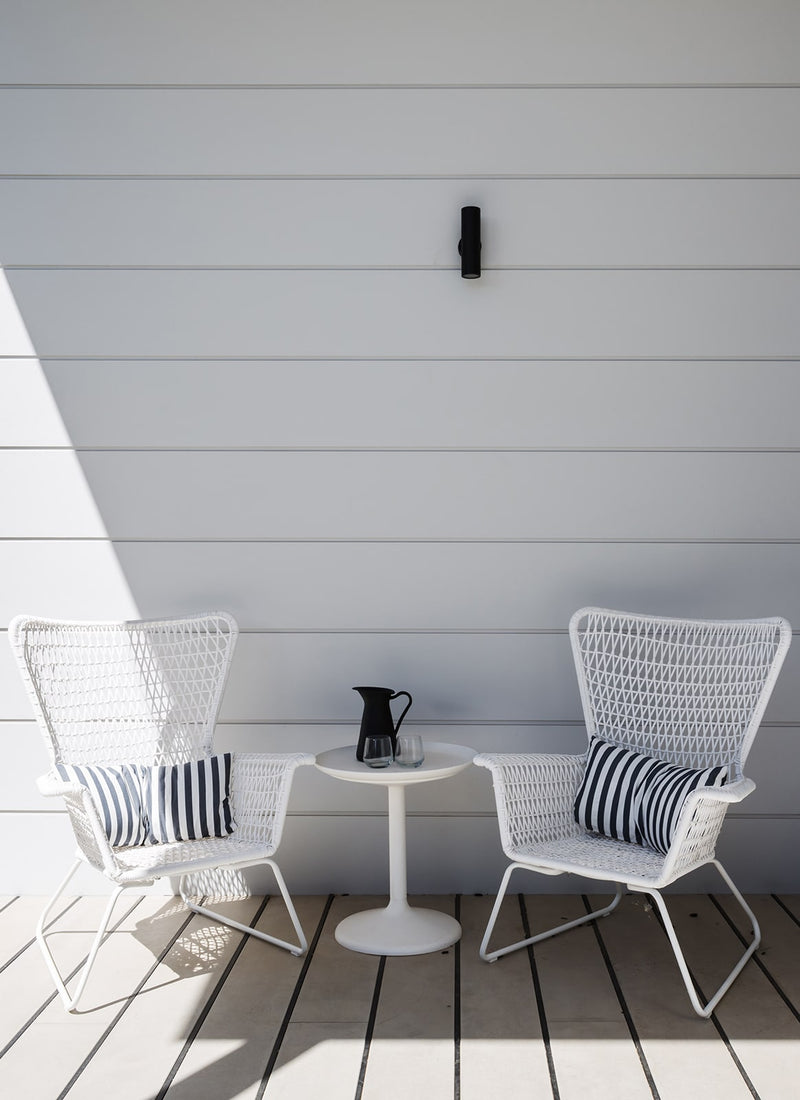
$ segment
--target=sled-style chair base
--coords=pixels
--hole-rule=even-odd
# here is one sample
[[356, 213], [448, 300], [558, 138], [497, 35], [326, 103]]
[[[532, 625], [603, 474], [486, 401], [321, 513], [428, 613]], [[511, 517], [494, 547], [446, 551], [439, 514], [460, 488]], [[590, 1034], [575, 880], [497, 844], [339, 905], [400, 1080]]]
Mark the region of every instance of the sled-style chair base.
[[761, 930], [755, 915], [719, 861], [713, 860], [714, 865], [750, 921], [753, 940], [712, 997], [704, 1004], [699, 997], [661, 891], [630, 884], [617, 883], [615, 896], [609, 904], [572, 921], [554, 927], [502, 948], [488, 950], [489, 943], [506, 894], [511, 876], [515, 870], [534, 871], [539, 870], [520, 863], [511, 863], [505, 873], [479, 949], [480, 958], [491, 963], [504, 956], [608, 915], [616, 909], [626, 891], [646, 894], [652, 898], [668, 938], [693, 1009], [701, 1018], [709, 1018], [720, 1001], [761, 943]]
[[[119, 898], [127, 890], [141, 889], [142, 883], [114, 885], [87, 957], [79, 970], [63, 978], [47, 942], [46, 931], [49, 915], [78, 869], [86, 862], [79, 858], [74, 861], [68, 873], [46, 905], [39, 919], [36, 930], [36, 939], [60, 997], [67, 1011], [75, 1012], [85, 988], [99, 950], [108, 932], [109, 924]], [[179, 893], [183, 901], [192, 912], [205, 916], [236, 930], [286, 950], [296, 957], [304, 956], [309, 946], [282, 874], [274, 859], [258, 860], [258, 865], [266, 864], [271, 867], [298, 939], [298, 943], [291, 943], [243, 924], [197, 903], [184, 892], [185, 874], [180, 877]], [[72, 993], [67, 989], [66, 982], [77, 976], [77, 983]], [[241, 864], [236, 870], [256, 864]], [[59, 918], [51, 923], [56, 924]]]

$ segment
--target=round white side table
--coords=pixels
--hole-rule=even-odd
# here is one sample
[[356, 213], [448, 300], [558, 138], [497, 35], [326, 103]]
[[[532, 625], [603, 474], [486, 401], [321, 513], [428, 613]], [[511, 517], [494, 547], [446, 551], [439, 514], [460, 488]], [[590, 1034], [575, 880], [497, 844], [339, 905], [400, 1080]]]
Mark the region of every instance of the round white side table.
[[348, 916], [336, 927], [335, 938], [344, 947], [364, 953], [393, 956], [421, 954], [444, 949], [457, 941], [461, 934], [460, 924], [452, 917], [439, 911], [408, 906], [407, 893], [405, 788], [413, 784], [443, 779], [456, 774], [470, 765], [475, 754], [474, 750], [455, 744], [425, 742], [425, 761], [419, 767], [411, 768], [394, 763], [385, 768], [373, 768], [355, 759], [356, 745], [332, 749], [317, 755], [316, 765], [322, 772], [345, 781], [387, 786], [388, 796], [390, 901], [385, 908], [368, 910]]

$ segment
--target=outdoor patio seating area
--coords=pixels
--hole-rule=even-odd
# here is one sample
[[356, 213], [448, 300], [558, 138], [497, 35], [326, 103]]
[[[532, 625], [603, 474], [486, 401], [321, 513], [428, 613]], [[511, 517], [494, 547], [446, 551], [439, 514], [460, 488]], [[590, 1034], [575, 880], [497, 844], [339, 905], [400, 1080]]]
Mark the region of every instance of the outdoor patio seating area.
[[0, 665], [0, 1100], [800, 1100], [800, 509], [800, 1], [548, 0], [282, 0], [5, 0], [0, 11]]
[[[615, 914], [489, 964], [479, 960], [478, 948], [493, 897], [463, 895], [413, 899], [459, 917], [464, 930], [460, 944], [439, 953], [389, 959], [347, 951], [333, 940], [337, 922], [375, 900], [348, 896], [305, 896], [294, 899], [311, 943], [302, 959], [187, 911], [180, 898], [125, 895], [76, 1014], [65, 1012], [31, 934], [44, 900], [35, 896], [0, 900], [0, 1047], [4, 1095], [36, 1100], [113, 1097], [117, 1100], [241, 1100], [253, 1098], [395, 1098], [597, 1097], [726, 1100], [757, 1096], [767, 1100], [796, 1098], [800, 1057], [800, 896], [747, 896], [762, 926], [763, 943], [709, 1021], [698, 1018], [689, 1004], [666, 936], [645, 898], [627, 895]], [[670, 909], [699, 990], [710, 989], [731, 966], [747, 934], [739, 907], [726, 895], [670, 895]], [[577, 916], [602, 902], [600, 897], [508, 894], [496, 932], [509, 940]], [[69, 971], [79, 967], [106, 899], [80, 896], [59, 903], [66, 911], [50, 944]], [[280, 937], [291, 931], [281, 899], [253, 898], [223, 905], [229, 915]]]

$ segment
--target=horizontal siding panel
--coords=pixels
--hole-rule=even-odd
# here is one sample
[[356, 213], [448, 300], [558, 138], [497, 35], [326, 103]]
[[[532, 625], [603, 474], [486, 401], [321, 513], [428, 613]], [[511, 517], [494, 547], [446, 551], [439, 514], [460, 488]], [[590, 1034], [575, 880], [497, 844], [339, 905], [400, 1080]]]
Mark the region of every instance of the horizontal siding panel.
[[[783, 447], [800, 445], [800, 421], [796, 413], [800, 374], [797, 362], [641, 362], [463, 361], [341, 362], [329, 361], [189, 362], [157, 361], [46, 361], [42, 368], [75, 447], [319, 447], [490, 448]], [[7, 406], [9, 444], [45, 445], [60, 441], [44, 418], [36, 419], [39, 402], [29, 401], [30, 414], [17, 427]], [[30, 363], [29, 368], [39, 384], [39, 364]]]
[[70, 271], [14, 270], [7, 276], [39, 357], [218, 357], [323, 358], [339, 357], [450, 358], [555, 357], [582, 358], [785, 358], [800, 355], [800, 271], [497, 271], [470, 283], [453, 271]]
[[615, 3], [612, 14], [593, 0], [562, 0], [555, 5], [544, 0], [498, 0], [489, 7], [480, 0], [442, 0], [395, 5], [365, 0], [297, 0], [287, 5], [265, 5], [259, 0], [226, 0], [226, 4], [198, 4], [193, 0], [139, 0], [135, 6], [110, 6], [102, 0], [75, 0], [67, 7], [59, 0], [6, 0], [5, 33], [0, 39], [0, 64], [6, 81], [37, 82], [385, 82], [765, 81], [800, 80], [796, 43], [800, 35], [800, 15], [795, 7], [780, 0], [763, 0], [756, 6], [732, 5], [724, 0], [700, 0], [686, 7], [665, 1], [643, 5], [636, 0]]
[[0, 539], [12, 533], [18, 537], [79, 537], [104, 538], [105, 529], [75, 452], [61, 450], [0, 450]]
[[[0, 722], [0, 741], [5, 745], [9, 764], [0, 774], [0, 807], [7, 811], [61, 811], [64, 803], [40, 796], [35, 779], [48, 769], [48, 759], [38, 727], [32, 722]], [[413, 731], [420, 734], [425, 742], [447, 742], [470, 746], [477, 751], [540, 751], [583, 752], [587, 740], [582, 728], [481, 727], [475, 726], [459, 727], [414, 723]], [[307, 726], [219, 725], [215, 738], [215, 748], [220, 751], [245, 752], [310, 752], [316, 754], [358, 740], [358, 723], [339, 726]], [[386, 812], [386, 793], [383, 789], [337, 781], [313, 768], [301, 768], [293, 780], [290, 813]], [[408, 793], [408, 812], [447, 813], [492, 812], [494, 808], [491, 779], [486, 771], [471, 767], [444, 784], [423, 784]]]
[[[800, 815], [797, 794], [796, 771], [798, 727], [763, 727], [758, 732], [744, 772], [757, 783], [756, 791], [744, 801], [732, 808], [736, 815]], [[416, 721], [408, 729], [423, 736], [423, 742], [442, 741], [466, 745], [478, 752], [537, 752], [584, 753], [587, 742], [584, 725], [553, 727], [541, 726], [442, 726]], [[307, 751], [317, 754], [335, 746], [357, 742], [358, 724], [331, 727], [220, 725], [217, 735], [217, 747], [232, 751], [273, 752]], [[407, 793], [408, 813], [495, 813], [495, 803], [490, 776], [484, 769], [470, 768], [443, 784], [422, 784]], [[309, 767], [297, 771], [289, 810], [293, 813], [306, 813], [355, 810], [385, 810], [386, 792], [335, 780]]]
[[573, 610], [587, 604], [636, 609], [652, 613], [692, 617], [757, 617], [780, 614], [800, 626], [800, 547], [795, 545], [523, 544], [380, 544], [315, 543], [265, 544], [127, 544], [116, 546], [120, 566], [143, 614], [157, 616], [210, 605], [232, 609], [243, 628], [290, 629], [395, 629], [496, 630], [565, 629]]
[[112, 538], [163, 539], [468, 539], [751, 540], [800, 538], [800, 515], [790, 504], [795, 500], [800, 461], [799, 454], [447, 453], [400, 453], [86, 452], [80, 460], [100, 515], [95, 512], [75, 456], [70, 452], [0, 451], [0, 537], [98, 537], [105, 529]]
[[[350, 816], [318, 817], [288, 817], [278, 857], [292, 895], [352, 892], [381, 895], [388, 891], [388, 826], [385, 817], [376, 820]], [[410, 894], [496, 890], [505, 862], [500, 849], [496, 822], [491, 818], [446, 818], [426, 817], [408, 822], [408, 885]], [[65, 814], [0, 813], [0, 842], [6, 855], [4, 866], [5, 881], [19, 894], [50, 895], [74, 858], [75, 841]], [[88, 868], [81, 868], [69, 884], [72, 890], [83, 895], [109, 894], [109, 879]], [[254, 894], [275, 893], [275, 881], [270, 868], [258, 867], [245, 871], [246, 880]], [[172, 893], [171, 880], [159, 880], [148, 892], [158, 894]], [[28, 839], [24, 850], [17, 841], [22, 830]], [[570, 888], [559, 878], [559, 893]], [[541, 889], [548, 890], [553, 880], [546, 880]]]
[[[385, 894], [388, 888], [386, 820], [364, 821], [363, 817], [332, 817], [301, 816], [288, 818], [278, 858], [293, 895], [339, 892]], [[501, 851], [497, 823], [490, 817], [424, 817], [408, 820], [408, 885], [410, 894], [495, 892], [507, 862]], [[796, 819], [735, 819], [727, 818], [716, 852], [740, 889], [747, 893], [798, 893], [800, 885], [796, 861], [786, 859], [786, 852], [795, 851], [800, 843], [800, 822]], [[49, 895], [74, 856], [75, 842], [64, 815], [0, 813], [0, 841], [7, 856], [4, 868], [6, 880], [16, 893]], [[531, 893], [591, 892], [592, 883], [573, 876], [530, 875], [520, 880], [519, 888]], [[667, 889], [667, 893], [719, 892], [719, 878], [712, 868], [705, 867]], [[79, 871], [70, 886], [82, 894], [108, 894], [108, 880], [87, 868]], [[246, 872], [253, 893], [263, 894], [275, 890], [270, 871], [256, 868]], [[150, 890], [154, 893], [168, 892], [168, 884], [162, 880]], [[17, 842], [22, 830], [29, 840], [25, 850]]]
[[447, 268], [459, 267], [460, 206], [472, 203], [482, 208], [483, 268], [502, 266], [631, 265], [653, 267], [675, 265], [717, 266], [796, 265], [800, 262], [800, 181], [787, 179], [381, 180], [5, 180], [0, 180], [0, 232], [4, 264], [117, 265], [395, 266], [419, 265]]
[[4, 812], [49, 812], [62, 811], [64, 807], [62, 799], [46, 798], [39, 794], [35, 780], [50, 769], [50, 759], [37, 723], [32, 721], [0, 721], [0, 742], [2, 746], [5, 765], [0, 771], [0, 809]]
[[132, 543], [0, 540], [0, 575], [15, 579], [0, 590], [0, 625], [19, 613], [82, 619], [176, 616], [208, 608], [229, 609], [244, 630], [291, 631], [481, 631], [565, 630], [574, 609], [590, 604], [684, 617], [733, 618], [779, 614], [800, 625], [800, 546], [777, 544], [721, 544], [315, 543]]
[[0, 152], [2, 174], [374, 175], [663, 174], [791, 174], [800, 171], [800, 149], [794, 141], [800, 88], [498, 89], [270, 89], [266, 90], [166, 89], [5, 89], [0, 96], [0, 122], [6, 135]]
[[[42, 895], [40, 905], [44, 908], [46, 898], [51, 896], [75, 859], [76, 842], [66, 814], [57, 812], [30, 813], [0, 812], [0, 841], [4, 854], [3, 867], [4, 881], [19, 894]], [[112, 888], [109, 879], [88, 865], [82, 865], [69, 883], [70, 895], [108, 895]], [[170, 880], [160, 880], [152, 887], [137, 888], [137, 892], [159, 895], [173, 894]], [[30, 936], [34, 934], [37, 916], [31, 921]], [[98, 927], [96, 922], [88, 927]], [[51, 985], [45, 995], [50, 995]], [[117, 919], [123, 910], [116, 913]], [[20, 843], [22, 835], [26, 841]]]
[[51, 389], [38, 361], [31, 358], [19, 359], [7, 358], [0, 361], [0, 444], [4, 447], [36, 447], [69, 446], [70, 440], [64, 425]]
[[[795, 773], [798, 727], [765, 727], [760, 730], [744, 770], [757, 784], [756, 792], [734, 808], [736, 815], [798, 814]], [[587, 738], [582, 725], [556, 727], [510, 726], [457, 726], [415, 722], [407, 728], [422, 736], [424, 743], [442, 741], [469, 746], [479, 752], [546, 752], [583, 753]], [[55, 799], [44, 799], [38, 792], [35, 779], [48, 769], [48, 759], [38, 727], [32, 722], [0, 722], [0, 740], [4, 744], [7, 765], [0, 773], [0, 806], [4, 811], [25, 812], [61, 811], [63, 804]], [[219, 725], [214, 747], [220, 751], [245, 752], [310, 752], [315, 754], [358, 740], [358, 723], [335, 726], [307, 726]], [[290, 802], [291, 814], [385, 812], [387, 795], [383, 789], [337, 781], [313, 768], [302, 768], [295, 775]], [[493, 814], [495, 809], [491, 778], [484, 769], [470, 768], [442, 784], [422, 784], [408, 792], [408, 813], [455, 814]]]
[[[139, 618], [138, 598], [133, 598], [125, 572], [114, 545], [105, 539], [86, 541], [55, 538], [43, 541], [25, 539], [21, 541], [0, 540], [0, 575], [14, 578], [14, 583], [0, 588], [0, 625], [4, 626], [15, 616], [23, 613], [47, 617], [91, 620]], [[190, 581], [183, 597], [190, 600], [194, 597]]]
[[0, 357], [7, 359], [25, 358], [35, 354], [32, 344], [15, 299], [9, 286], [4, 271], [0, 267]]
[[[383, 683], [397, 690], [409, 690], [414, 698], [415, 718], [433, 723], [439, 720], [559, 721], [579, 719], [581, 712], [570, 645], [567, 635], [521, 636], [497, 635], [418, 636], [388, 635], [356, 636], [321, 635], [268, 637], [248, 634], [241, 641], [222, 712], [222, 718], [265, 716], [325, 720], [360, 719], [361, 710], [352, 683]], [[769, 721], [796, 721], [800, 708], [800, 647], [791, 648], [766, 714]]]
[[[758, 784], [755, 793], [734, 808], [737, 816], [788, 814], [798, 814], [795, 774], [798, 728], [765, 726], [759, 731], [744, 771]], [[442, 741], [470, 746], [478, 752], [539, 752], [582, 753], [586, 747], [586, 735], [582, 724], [570, 727], [492, 726], [439, 726], [422, 722], [408, 728], [422, 735], [423, 742]], [[330, 748], [357, 741], [357, 723], [350, 727], [254, 726], [220, 726], [217, 735], [217, 747], [232, 751], [273, 752], [307, 751], [317, 754]], [[298, 770], [293, 786], [290, 813], [361, 811], [384, 811], [386, 792], [363, 785], [356, 788], [310, 768]], [[495, 813], [495, 804], [491, 780], [485, 769], [470, 768], [443, 784], [423, 784], [407, 793], [408, 813]]]
[[[800, 883], [796, 861], [786, 858], [788, 853], [796, 851], [800, 840], [800, 819], [795, 818], [782, 820], [730, 818], [724, 824], [717, 846], [716, 855], [734, 879], [738, 888], [744, 892], [761, 894], [786, 892], [797, 893]], [[719, 881], [714, 885], [715, 872], [709, 867], [679, 882], [673, 888], [673, 892], [708, 891], [719, 892]]]
[[[239, 642], [221, 712], [222, 722], [253, 721], [350, 724], [357, 731], [362, 709], [353, 684], [374, 683], [410, 691], [415, 701], [408, 717], [434, 726], [441, 722], [573, 722], [580, 719], [581, 709], [568, 635], [345, 635], [332, 633], [308, 635], [244, 634]], [[800, 646], [794, 646], [789, 652], [766, 716], [768, 721], [797, 723], [800, 712]], [[0, 680], [7, 719], [29, 718], [30, 706], [8, 646], [0, 645]]]

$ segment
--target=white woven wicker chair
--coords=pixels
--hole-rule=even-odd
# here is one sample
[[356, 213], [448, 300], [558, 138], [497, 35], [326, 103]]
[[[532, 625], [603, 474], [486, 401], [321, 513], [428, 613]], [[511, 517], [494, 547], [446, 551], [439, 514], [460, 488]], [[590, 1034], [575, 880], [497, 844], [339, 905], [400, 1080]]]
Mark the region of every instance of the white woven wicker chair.
[[[502, 846], [511, 863], [506, 871], [480, 947], [480, 956], [488, 961], [607, 914], [617, 906], [625, 889], [652, 896], [663, 921], [694, 1010], [707, 1018], [761, 942], [756, 918], [714, 853], [727, 807], [742, 800], [756, 785], [741, 772], [791, 640], [789, 624], [781, 618], [738, 621], [694, 621], [630, 614], [597, 608], [583, 608], [572, 617], [569, 630], [588, 735], [685, 768], [706, 768], [724, 763], [729, 769], [725, 786], [700, 788], [688, 795], [666, 855], [640, 845], [586, 831], [575, 820], [572, 807], [588, 756], [545, 754], [479, 754], [473, 762], [492, 771]], [[660, 890], [705, 863], [714, 865], [752, 922], [753, 941], [724, 982], [704, 1006], [698, 998]], [[487, 948], [512, 872], [519, 868], [552, 875], [566, 872], [618, 884], [612, 903], [583, 917], [496, 951]]]
[[[38, 922], [37, 938], [66, 1009], [76, 1009], [115, 905], [123, 890], [148, 885], [165, 876], [178, 877], [180, 894], [191, 910], [302, 956], [308, 945], [284, 880], [273, 858], [280, 842], [293, 774], [298, 766], [315, 762], [310, 754], [234, 754], [231, 769], [230, 803], [236, 827], [232, 835], [135, 847], [111, 847], [87, 786], [62, 780], [55, 765], [172, 765], [211, 756], [214, 727], [238, 634], [237, 622], [227, 613], [210, 613], [179, 619], [107, 623], [62, 621], [20, 616], [10, 623], [9, 636], [50, 754], [51, 770], [37, 782], [43, 795], [64, 797], [78, 847], [77, 858]], [[82, 861], [106, 875], [115, 885], [74, 994], [68, 992], [43, 934], [48, 915]], [[237, 870], [263, 862], [271, 867], [298, 936], [298, 944], [287, 943], [201, 906], [187, 892], [208, 894], [207, 882], [223, 882], [222, 896], [232, 896], [230, 883], [244, 884]]]

